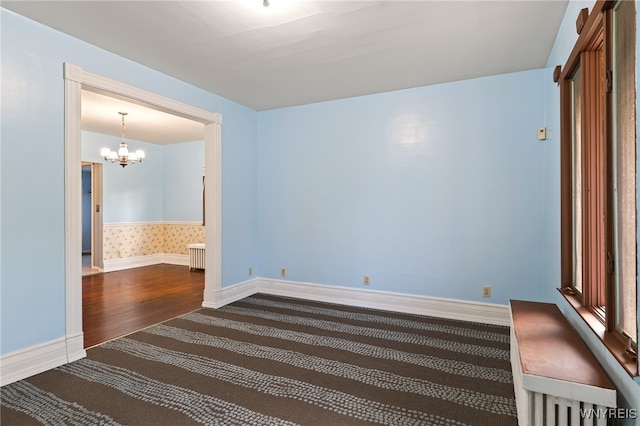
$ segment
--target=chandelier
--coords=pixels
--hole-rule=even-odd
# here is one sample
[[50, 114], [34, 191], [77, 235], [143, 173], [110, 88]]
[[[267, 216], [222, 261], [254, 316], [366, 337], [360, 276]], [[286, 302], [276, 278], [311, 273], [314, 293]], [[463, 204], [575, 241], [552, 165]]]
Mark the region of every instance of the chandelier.
[[145, 154], [143, 150], [139, 149], [134, 152], [129, 152], [125, 138], [125, 125], [124, 121], [125, 117], [129, 113], [125, 112], [118, 112], [122, 117], [122, 138], [117, 152], [109, 149], [110, 148], [101, 148], [100, 154], [106, 161], [110, 161], [113, 163], [118, 162], [123, 168], [129, 164], [133, 164], [137, 162], [141, 162], [145, 158]]

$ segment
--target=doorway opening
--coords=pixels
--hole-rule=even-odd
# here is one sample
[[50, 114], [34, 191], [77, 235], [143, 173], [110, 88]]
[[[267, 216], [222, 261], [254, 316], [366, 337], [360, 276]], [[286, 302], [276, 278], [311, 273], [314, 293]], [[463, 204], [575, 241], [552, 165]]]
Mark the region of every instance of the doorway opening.
[[82, 276], [97, 274], [103, 272], [103, 231], [102, 208], [103, 199], [102, 192], [102, 164], [98, 163], [82, 162], [81, 170], [82, 192]]
[[205, 257], [206, 273], [202, 305], [213, 306], [218, 292], [221, 288], [221, 120], [220, 114], [207, 111], [88, 72], [77, 66], [64, 63], [65, 95], [65, 174], [65, 209], [66, 297], [66, 331], [65, 346], [68, 362], [85, 357], [84, 340], [82, 322], [82, 291], [81, 258], [82, 254], [81, 145], [81, 91], [87, 90], [127, 100], [196, 121], [204, 124], [205, 156], [205, 168], [210, 171], [205, 176], [207, 190], [206, 227], [207, 250]]

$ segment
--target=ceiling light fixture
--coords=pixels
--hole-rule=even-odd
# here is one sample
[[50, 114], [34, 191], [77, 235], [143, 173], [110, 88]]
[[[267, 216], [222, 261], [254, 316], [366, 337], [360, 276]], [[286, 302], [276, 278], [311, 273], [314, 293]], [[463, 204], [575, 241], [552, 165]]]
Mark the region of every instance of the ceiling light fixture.
[[145, 158], [145, 154], [143, 150], [139, 149], [134, 152], [129, 152], [125, 138], [125, 125], [124, 121], [125, 117], [129, 113], [125, 112], [118, 112], [122, 117], [122, 138], [117, 152], [113, 151], [108, 148], [102, 148], [100, 154], [105, 160], [114, 163], [117, 161], [123, 168], [129, 164], [133, 164], [137, 162], [141, 162]]
[[269, 6], [270, 5], [269, 0], [263, 0], [263, 5], [265, 8]]

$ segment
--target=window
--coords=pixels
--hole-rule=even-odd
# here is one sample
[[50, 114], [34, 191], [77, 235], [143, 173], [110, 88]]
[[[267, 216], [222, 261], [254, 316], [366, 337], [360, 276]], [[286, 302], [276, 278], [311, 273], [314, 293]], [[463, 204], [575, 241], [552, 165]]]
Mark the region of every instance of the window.
[[636, 108], [636, 20], [635, 1], [598, 1], [581, 27], [579, 38], [558, 78], [561, 92], [561, 126], [562, 292], [631, 375], [638, 375], [638, 363], [632, 352], [637, 352], [637, 267]]
[[613, 85], [613, 112], [613, 176], [614, 218], [615, 282], [616, 327], [619, 331], [633, 337], [637, 344], [636, 288], [637, 267], [636, 208], [636, 137], [635, 38], [635, 2], [621, 1], [613, 11], [613, 59], [612, 63]]
[[571, 144], [572, 152], [571, 165], [573, 169], [572, 178], [572, 223], [573, 239], [572, 243], [573, 271], [572, 287], [580, 293], [582, 292], [582, 187], [582, 172], [581, 161], [582, 157], [581, 146], [581, 109], [580, 70], [578, 69], [571, 80], [571, 92], [572, 96], [571, 103], [572, 111], [571, 109], [572, 124], [571, 122], [572, 138]]

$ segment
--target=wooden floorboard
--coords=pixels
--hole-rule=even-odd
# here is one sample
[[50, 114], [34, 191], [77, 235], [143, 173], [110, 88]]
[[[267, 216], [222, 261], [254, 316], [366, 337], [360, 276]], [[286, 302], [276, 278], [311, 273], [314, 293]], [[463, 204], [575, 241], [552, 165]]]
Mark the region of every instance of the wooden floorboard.
[[85, 348], [93, 346], [197, 309], [202, 306], [204, 286], [204, 270], [191, 270], [186, 266], [162, 264], [83, 277], [83, 327]]

